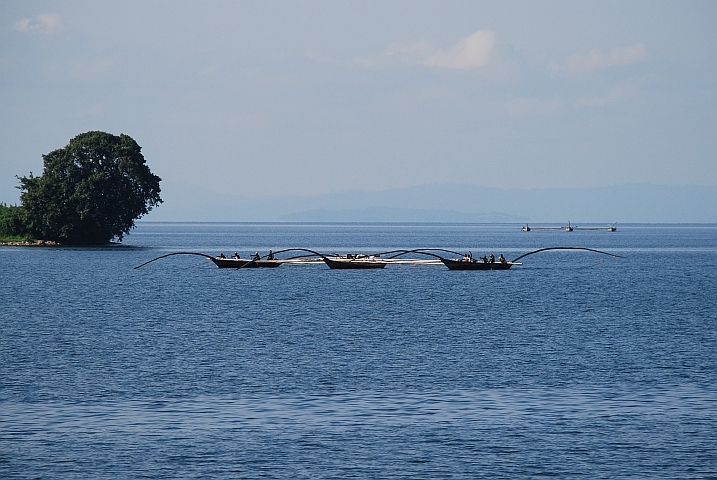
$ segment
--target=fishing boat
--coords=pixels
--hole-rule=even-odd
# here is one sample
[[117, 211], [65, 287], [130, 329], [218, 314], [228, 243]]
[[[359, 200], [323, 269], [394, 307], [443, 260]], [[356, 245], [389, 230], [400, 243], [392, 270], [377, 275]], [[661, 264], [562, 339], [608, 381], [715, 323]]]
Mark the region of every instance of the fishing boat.
[[208, 257], [218, 268], [272, 268], [279, 267], [282, 262], [278, 260], [257, 260], [238, 258], [224, 258], [220, 256], [218, 257]]
[[[497, 262], [484, 256], [479, 260], [474, 260], [471, 251], [463, 254], [463, 258], [447, 259], [434, 252], [444, 252], [457, 255], [462, 255], [456, 251], [439, 248], [424, 248], [409, 250], [401, 249], [369, 255], [362, 254], [328, 255], [304, 248], [293, 248], [271, 253], [264, 260], [257, 254], [247, 259], [243, 259], [236, 255], [231, 258], [227, 258], [223, 255], [216, 256], [195, 252], [174, 252], [158, 256], [135, 267], [137, 269], [161, 259], [178, 255], [189, 255], [202, 257], [213, 262], [218, 268], [274, 268], [279, 266], [283, 263], [304, 264], [313, 264], [323, 262], [332, 269], [375, 269], [384, 268], [387, 264], [410, 265], [437, 265], [443, 264], [451, 270], [508, 270], [514, 265], [523, 265], [517, 262], [523, 258], [541, 252], [555, 250], [571, 250], [588, 251], [606, 255], [616, 258], [624, 258], [619, 255], [584, 247], [558, 246], [541, 248], [524, 254], [509, 261], [501, 255]], [[274, 257], [274, 253], [284, 253], [290, 251], [301, 251], [309, 254], [279, 260]], [[397, 258], [407, 254], [418, 254], [433, 257], [433, 259]]]
[[508, 270], [514, 265], [521, 265], [520, 263], [510, 262], [511, 261], [499, 262], [488, 262], [478, 261], [474, 259], [452, 259], [440, 258], [441, 262], [451, 270]]
[[528, 224], [527, 224], [522, 227], [521, 231], [526, 232], [530, 232], [531, 230], [531, 229]]
[[608, 224], [608, 226], [606, 227], [575, 227], [574, 226], [575, 230], [579, 230], [602, 231], [615, 232], [617, 229], [616, 224]]
[[375, 269], [384, 268], [388, 262], [379, 260], [374, 256], [348, 254], [345, 256], [341, 256], [323, 257], [323, 261], [332, 269]]

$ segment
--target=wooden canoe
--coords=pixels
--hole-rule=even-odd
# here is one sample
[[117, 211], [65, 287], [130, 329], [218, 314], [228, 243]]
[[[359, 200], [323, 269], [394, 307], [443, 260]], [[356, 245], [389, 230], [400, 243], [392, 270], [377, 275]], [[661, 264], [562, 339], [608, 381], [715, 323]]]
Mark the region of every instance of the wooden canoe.
[[467, 261], [463, 260], [459, 260], [440, 258], [441, 262], [451, 270], [507, 270], [517, 263], [511, 262], [494, 262], [494, 263], [471, 260]]
[[230, 258], [213, 257], [209, 257], [212, 262], [220, 268], [272, 268], [279, 267], [282, 262], [277, 260], [258, 260]]
[[354, 259], [331, 259], [327, 257], [323, 257], [324, 262], [332, 269], [373, 269], [384, 268], [387, 264], [386, 262], [377, 260], [364, 258]]

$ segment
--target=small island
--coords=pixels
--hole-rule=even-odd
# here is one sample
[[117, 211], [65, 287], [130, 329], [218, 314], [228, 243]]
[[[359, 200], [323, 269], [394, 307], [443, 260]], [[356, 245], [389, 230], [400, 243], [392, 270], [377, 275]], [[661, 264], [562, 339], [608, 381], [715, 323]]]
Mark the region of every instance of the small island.
[[161, 203], [159, 183], [161, 179], [150, 171], [136, 141], [128, 135], [122, 134], [118, 136], [98, 131], [90, 131], [74, 137], [67, 146], [43, 155], [44, 167], [42, 176], [18, 177], [21, 193], [19, 206], [9, 206], [0, 202], [0, 245], [105, 245], [116, 239], [120, 241], [135, 225], [135, 221]]

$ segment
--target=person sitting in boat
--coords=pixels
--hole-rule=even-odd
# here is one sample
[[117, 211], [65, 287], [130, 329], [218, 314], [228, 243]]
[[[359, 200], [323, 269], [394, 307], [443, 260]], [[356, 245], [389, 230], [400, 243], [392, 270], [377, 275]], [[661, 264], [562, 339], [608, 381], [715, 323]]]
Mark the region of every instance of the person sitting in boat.
[[226, 258], [224, 254], [222, 253], [221, 252], [217, 258], [225, 259]]
[[495, 258], [493, 253], [491, 252], [489, 256], [489, 263], [495, 263]]
[[255, 261], [256, 261], [260, 260], [260, 256], [259, 256], [258, 252], [254, 252], [256, 253], [252, 256], [252, 260]]
[[267, 259], [268, 260], [275, 260], [274, 254], [273, 253], [271, 249], [270, 249]]
[[236, 252], [235, 251], [232, 258], [236, 259], [240, 259], [240, 257], [238, 253]]
[[488, 259], [487, 256], [483, 255], [485, 256], [480, 257], [483, 263], [488, 263]]
[[498, 259], [499, 262], [502, 263], [506, 263], [506, 260], [502, 253], [501, 253]]

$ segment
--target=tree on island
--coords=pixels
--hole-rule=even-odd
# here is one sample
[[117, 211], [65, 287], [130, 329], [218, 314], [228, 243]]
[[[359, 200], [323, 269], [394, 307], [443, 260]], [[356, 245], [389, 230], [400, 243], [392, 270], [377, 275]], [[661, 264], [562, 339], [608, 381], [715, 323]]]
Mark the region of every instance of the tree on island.
[[117, 136], [99, 131], [91, 131], [79, 135], [72, 139], [67, 146], [43, 155], [44, 167], [42, 176], [19, 177], [21, 194], [20, 200], [25, 212], [25, 219], [28, 233], [40, 239], [51, 240], [64, 244], [98, 245], [108, 243], [115, 238], [121, 239], [135, 226], [134, 221], [161, 203], [159, 183], [161, 179], [150, 171], [141, 152], [141, 147], [128, 135]]

